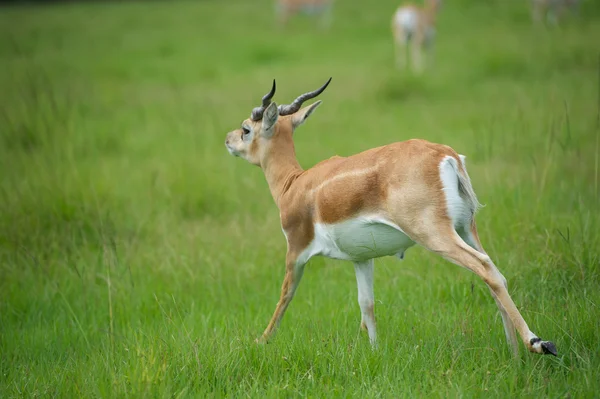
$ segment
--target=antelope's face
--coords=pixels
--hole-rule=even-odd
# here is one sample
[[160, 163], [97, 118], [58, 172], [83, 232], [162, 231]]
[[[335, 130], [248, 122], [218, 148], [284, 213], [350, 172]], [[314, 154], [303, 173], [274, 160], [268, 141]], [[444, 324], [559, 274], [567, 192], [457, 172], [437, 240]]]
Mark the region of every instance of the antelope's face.
[[276, 86], [274, 80], [272, 90], [262, 98], [262, 106], [254, 108], [250, 118], [244, 120], [239, 128], [228, 133], [225, 142], [225, 146], [231, 155], [238, 156], [255, 165], [260, 166], [263, 159], [268, 156], [273, 145], [278, 140], [291, 140], [292, 134], [296, 127], [303, 123], [312, 112], [320, 105], [321, 100], [300, 109], [303, 102], [320, 94], [330, 82], [331, 77], [328, 82], [319, 89], [299, 96], [292, 104], [278, 106], [270, 101], [275, 93]]
[[264, 135], [262, 131], [262, 121], [253, 121], [250, 117], [242, 122], [240, 128], [232, 131], [227, 134], [225, 143], [226, 147], [230, 154], [242, 158], [255, 165], [260, 165], [260, 149], [268, 146], [269, 138]]

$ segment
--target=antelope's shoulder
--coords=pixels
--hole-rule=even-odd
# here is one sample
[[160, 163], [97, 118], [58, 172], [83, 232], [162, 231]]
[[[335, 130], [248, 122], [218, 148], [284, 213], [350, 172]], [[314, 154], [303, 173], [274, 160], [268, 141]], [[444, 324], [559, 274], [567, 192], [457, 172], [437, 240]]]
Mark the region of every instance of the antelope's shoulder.
[[346, 159], [346, 157], [338, 156], [339, 155], [334, 155], [334, 156], [319, 162], [313, 166], [310, 170], [316, 170], [318, 169], [331, 167], [338, 164], [342, 162]]

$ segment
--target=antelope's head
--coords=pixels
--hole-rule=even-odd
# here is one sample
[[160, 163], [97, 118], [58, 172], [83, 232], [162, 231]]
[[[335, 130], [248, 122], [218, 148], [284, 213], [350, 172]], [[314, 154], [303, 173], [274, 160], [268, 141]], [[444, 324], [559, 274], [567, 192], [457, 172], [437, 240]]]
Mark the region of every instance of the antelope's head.
[[262, 161], [266, 159], [276, 144], [291, 143], [294, 130], [306, 120], [310, 115], [322, 102], [318, 101], [301, 109], [303, 102], [316, 97], [323, 92], [330, 82], [331, 77], [320, 89], [300, 95], [289, 105], [278, 105], [271, 101], [276, 91], [276, 84], [274, 79], [271, 91], [262, 97], [262, 105], [253, 109], [250, 117], [242, 122], [240, 128], [227, 133], [225, 144], [230, 154], [241, 157], [252, 164], [260, 166]]

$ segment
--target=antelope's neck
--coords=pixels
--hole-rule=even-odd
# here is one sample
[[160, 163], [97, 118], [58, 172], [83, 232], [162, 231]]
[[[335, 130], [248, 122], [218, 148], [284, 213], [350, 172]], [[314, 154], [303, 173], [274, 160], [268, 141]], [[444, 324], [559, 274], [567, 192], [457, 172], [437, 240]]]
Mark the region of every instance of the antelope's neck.
[[282, 136], [278, 141], [273, 144], [267, 157], [261, 161], [261, 166], [263, 170], [273, 198], [279, 209], [281, 209], [281, 201], [283, 196], [288, 190], [292, 184], [303, 171], [297, 160], [293, 143], [291, 139], [287, 140]]

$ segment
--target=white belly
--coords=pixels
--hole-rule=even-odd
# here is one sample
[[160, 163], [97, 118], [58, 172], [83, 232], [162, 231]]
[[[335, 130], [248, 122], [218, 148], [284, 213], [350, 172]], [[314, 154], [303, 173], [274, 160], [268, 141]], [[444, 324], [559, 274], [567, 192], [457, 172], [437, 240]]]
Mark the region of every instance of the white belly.
[[314, 255], [321, 255], [332, 258], [356, 261], [362, 261], [374, 258], [393, 255], [403, 256], [404, 250], [415, 244], [399, 227], [388, 221], [376, 216], [361, 216], [344, 222], [333, 224], [315, 224], [315, 236], [309, 247], [300, 255], [299, 262], [304, 263]]

